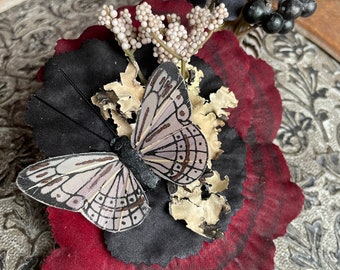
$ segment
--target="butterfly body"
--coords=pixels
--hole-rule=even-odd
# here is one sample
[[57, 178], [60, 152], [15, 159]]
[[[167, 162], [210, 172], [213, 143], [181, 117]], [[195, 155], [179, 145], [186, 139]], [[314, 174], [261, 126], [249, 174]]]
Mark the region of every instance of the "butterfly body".
[[140, 110], [136, 120], [136, 125], [130, 139], [124, 136], [115, 138], [111, 146], [112, 153], [102, 152], [80, 153], [50, 158], [31, 165], [20, 172], [17, 178], [17, 184], [22, 191], [37, 200], [48, 205], [72, 211], [80, 212], [95, 225], [104, 230], [112, 232], [124, 231], [135, 227], [143, 222], [150, 210], [144, 188], [155, 188], [160, 178], [181, 185], [185, 185], [200, 178], [205, 171], [208, 158], [208, 148], [207, 143], [198, 126], [191, 122], [191, 105], [184, 81], [175, 65], [171, 63], [163, 63], [152, 74], [146, 87]]
[[140, 153], [134, 149], [131, 145], [130, 139], [126, 136], [122, 136], [114, 139], [114, 141], [111, 145], [112, 151], [118, 155], [120, 160], [133, 174], [139, 182], [143, 187], [144, 189], [149, 188], [154, 189], [160, 179], [159, 177], [155, 175], [148, 165], [144, 161]]

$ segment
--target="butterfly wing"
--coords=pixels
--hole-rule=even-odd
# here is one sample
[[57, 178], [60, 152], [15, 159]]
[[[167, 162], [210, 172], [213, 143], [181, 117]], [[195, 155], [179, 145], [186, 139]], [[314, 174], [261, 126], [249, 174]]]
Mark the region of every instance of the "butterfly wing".
[[205, 171], [208, 155], [206, 141], [196, 125], [190, 124], [164, 138], [158, 140], [153, 143], [153, 147], [149, 147], [140, 151], [146, 164], [150, 166], [156, 174], [165, 179], [181, 185], [186, 185], [200, 178]]
[[20, 172], [17, 178], [17, 184], [24, 193], [41, 202], [48, 205], [72, 211], [80, 212], [90, 221], [102, 229], [114, 232], [131, 228], [141, 223], [150, 210], [146, 196], [138, 182], [125, 166], [121, 163], [116, 155], [112, 153], [82, 153], [51, 158], [31, 165]]
[[164, 179], [180, 184], [187, 184], [199, 178], [204, 172], [207, 163], [208, 155], [208, 147], [205, 139], [198, 126], [194, 125], [191, 121], [191, 105], [184, 81], [177, 68], [173, 63], [164, 63], [158, 67], [152, 75], [146, 88], [142, 103], [141, 109], [137, 118], [137, 123], [131, 138], [132, 143], [141, 154], [144, 160], [153, 170], [158, 175]]
[[145, 218], [150, 211], [147, 198], [142, 188], [139, 183], [130, 171], [124, 166], [122, 166], [120, 171], [115, 176], [115, 180], [106, 185], [104, 185], [90, 203], [84, 208], [83, 213], [88, 219], [99, 227], [107, 231], [116, 232], [124, 231], [137, 226], [142, 223]]
[[131, 140], [137, 150], [141, 150], [160, 138], [164, 137], [182, 128], [182, 127], [191, 123], [189, 120], [191, 113], [190, 103], [184, 82], [178, 71], [177, 67], [171, 63], [165, 63], [160, 65], [151, 76], [146, 88], [142, 102], [142, 105], [136, 121], [136, 126], [133, 132]]

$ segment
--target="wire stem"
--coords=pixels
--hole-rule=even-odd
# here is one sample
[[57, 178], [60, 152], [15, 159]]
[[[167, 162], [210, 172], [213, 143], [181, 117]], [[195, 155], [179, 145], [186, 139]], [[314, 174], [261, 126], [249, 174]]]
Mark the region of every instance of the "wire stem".
[[137, 73], [140, 80], [142, 84], [146, 84], [147, 82], [146, 78], [144, 76], [141, 71], [137, 62], [135, 59], [134, 54], [135, 50], [124, 50], [125, 55], [129, 58], [130, 62], [134, 65], [137, 70]]

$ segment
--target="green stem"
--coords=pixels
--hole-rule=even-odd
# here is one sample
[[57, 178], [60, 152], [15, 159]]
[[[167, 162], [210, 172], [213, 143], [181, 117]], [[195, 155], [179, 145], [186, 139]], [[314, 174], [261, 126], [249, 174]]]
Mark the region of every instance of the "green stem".
[[125, 55], [129, 58], [130, 62], [136, 67], [138, 76], [142, 84], [146, 84], [147, 82], [146, 78], [144, 76], [141, 71], [137, 62], [135, 59], [134, 54], [135, 50], [124, 50]]
[[212, 0], [209, 6], [208, 5], [208, 9], [211, 11], [215, 6], [216, 2], [216, 0]]
[[186, 71], [186, 60], [185, 62], [182, 58], [181, 63], [181, 74], [184, 79], [186, 79], [188, 75]]

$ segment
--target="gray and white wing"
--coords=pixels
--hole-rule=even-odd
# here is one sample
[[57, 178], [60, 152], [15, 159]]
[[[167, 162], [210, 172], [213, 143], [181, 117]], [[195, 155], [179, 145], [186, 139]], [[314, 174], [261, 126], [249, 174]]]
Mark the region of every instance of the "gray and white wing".
[[113, 232], [122, 231], [136, 226], [142, 222], [150, 210], [146, 196], [141, 186], [131, 173], [120, 161], [114, 153], [81, 153], [50, 158], [36, 163], [29, 166], [20, 172], [17, 178], [17, 185], [24, 193], [37, 200], [47, 205], [71, 211], [80, 212], [89, 220], [97, 226], [105, 230]]

